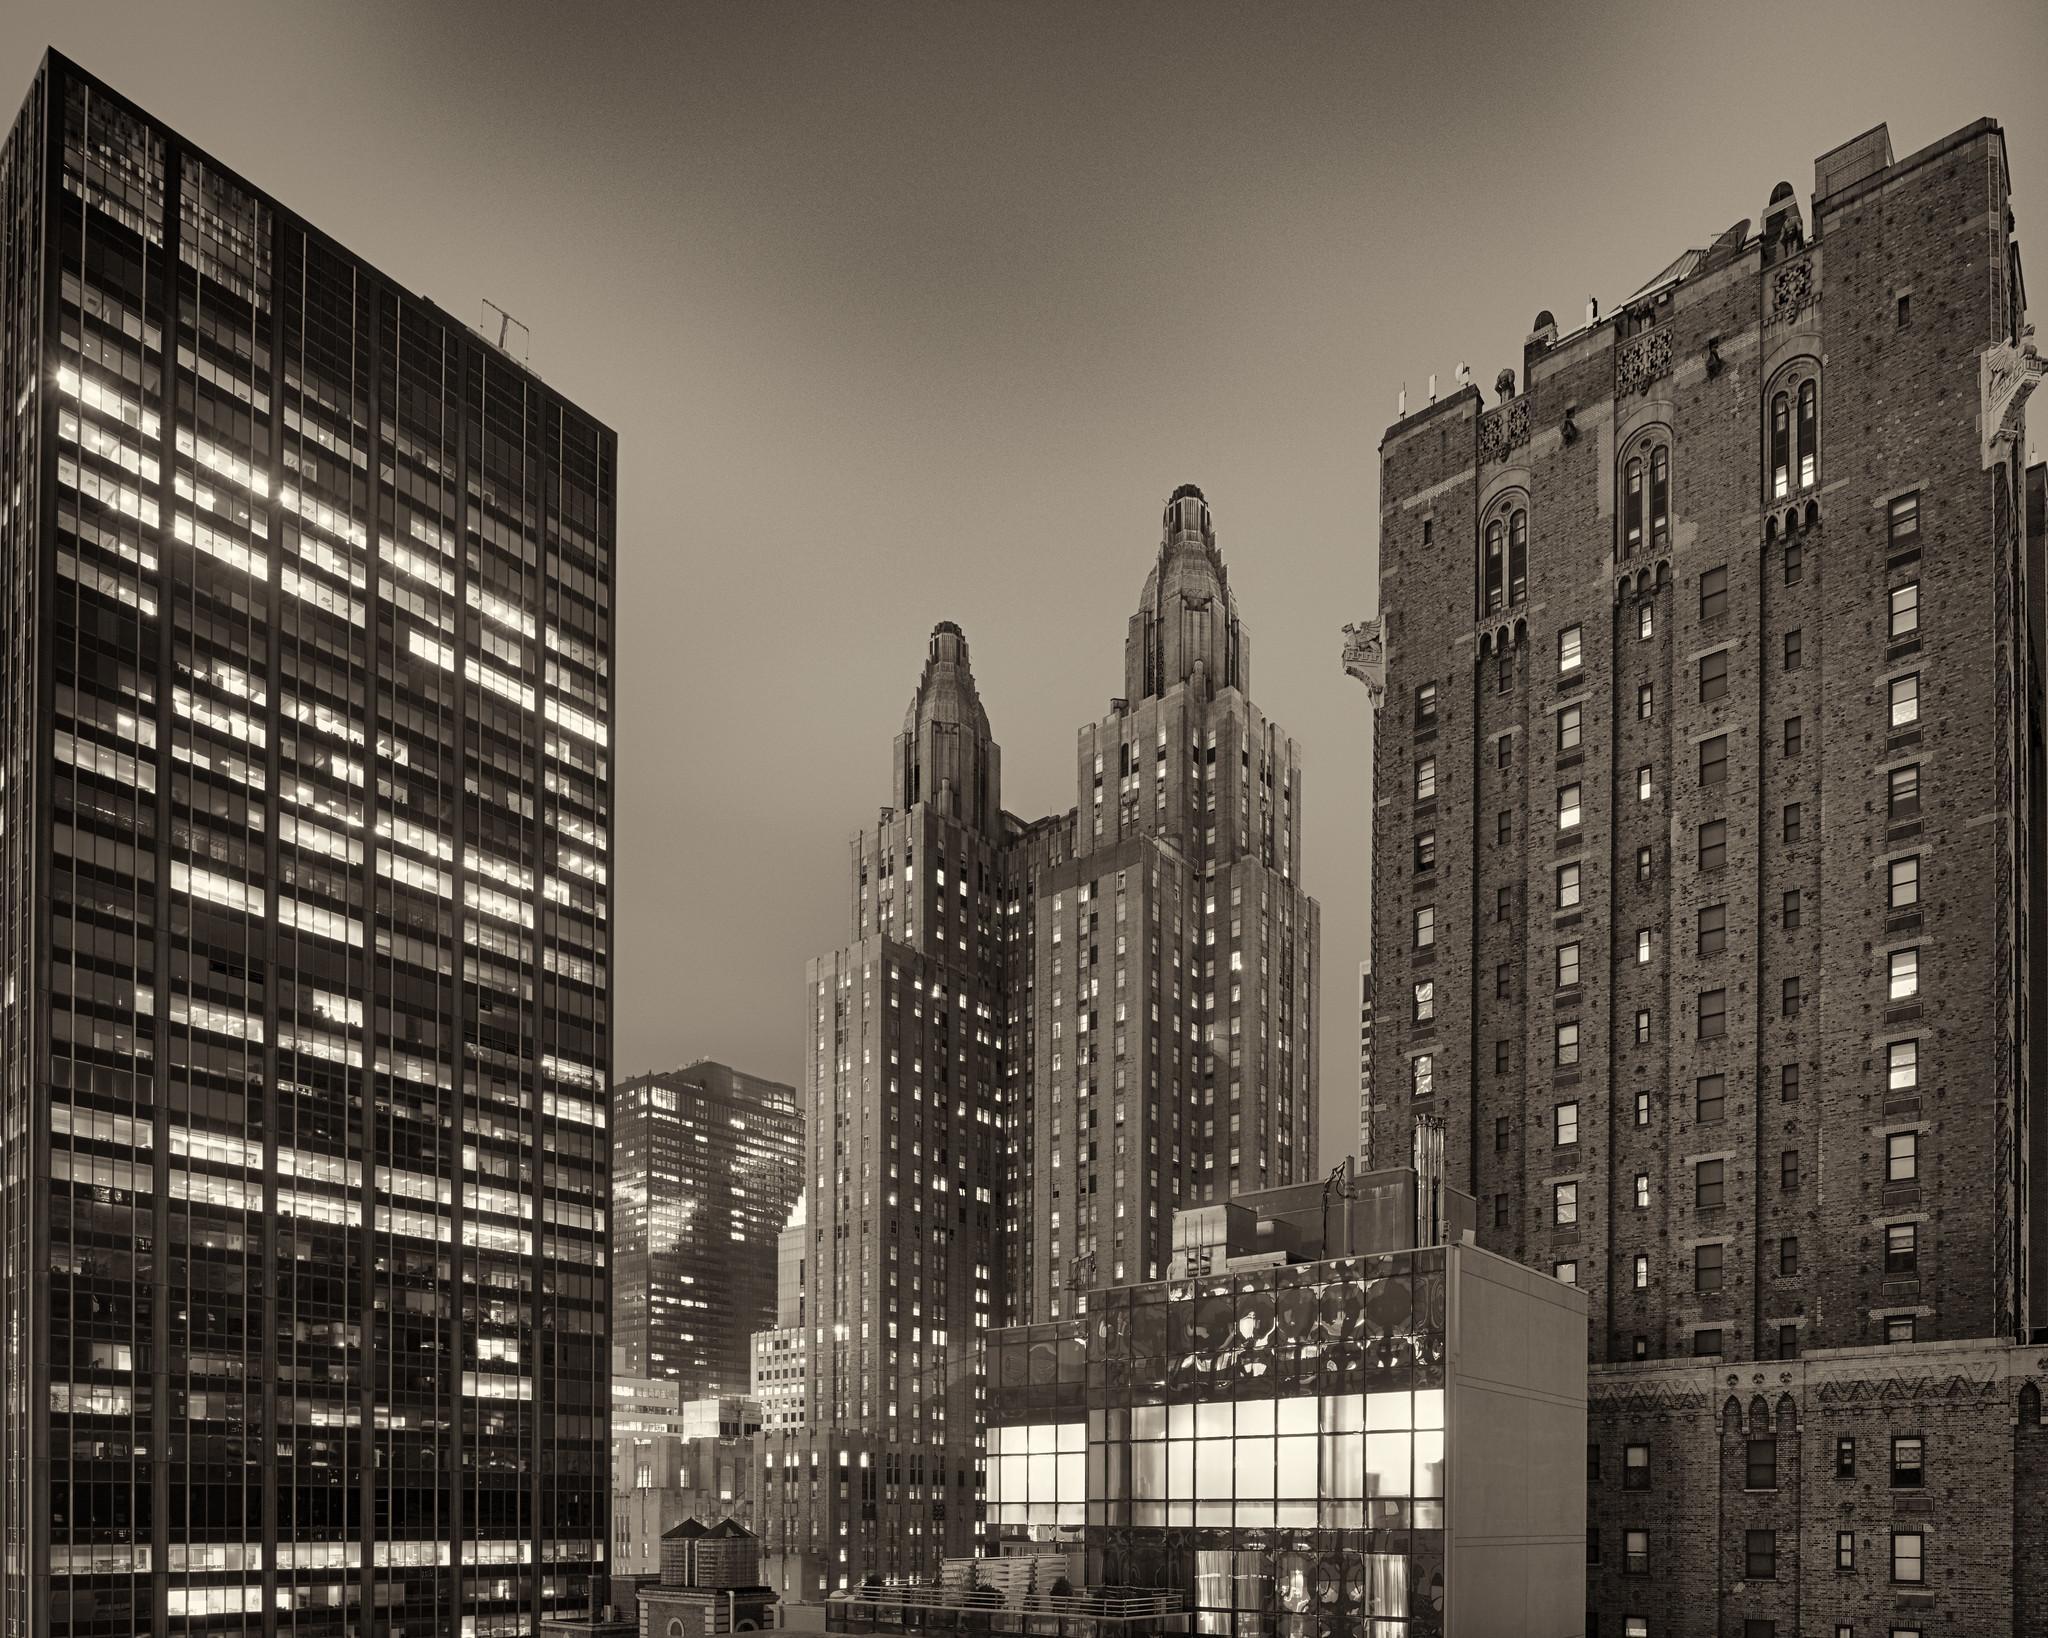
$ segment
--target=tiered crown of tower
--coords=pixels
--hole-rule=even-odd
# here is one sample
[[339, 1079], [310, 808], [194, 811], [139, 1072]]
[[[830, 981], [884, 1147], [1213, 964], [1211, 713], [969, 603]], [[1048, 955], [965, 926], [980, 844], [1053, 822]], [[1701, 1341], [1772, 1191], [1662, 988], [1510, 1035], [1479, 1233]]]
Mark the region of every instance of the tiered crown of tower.
[[1160, 548], [1129, 629], [1126, 650], [1126, 697], [1133, 701], [1161, 696], [1175, 686], [1188, 683], [1208, 698], [1221, 688], [1248, 689], [1248, 651], [1225, 566], [1216, 542], [1208, 505], [1199, 487], [1186, 483], [1174, 491], [1165, 508]]

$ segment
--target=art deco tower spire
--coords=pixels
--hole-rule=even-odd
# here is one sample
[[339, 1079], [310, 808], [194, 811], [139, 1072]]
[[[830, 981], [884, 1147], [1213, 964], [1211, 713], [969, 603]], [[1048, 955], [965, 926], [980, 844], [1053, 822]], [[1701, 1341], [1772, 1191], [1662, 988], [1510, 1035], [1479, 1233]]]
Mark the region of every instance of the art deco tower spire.
[[1145, 583], [1139, 609], [1131, 619], [1126, 648], [1126, 696], [1132, 702], [1159, 697], [1180, 682], [1197, 682], [1196, 692], [1205, 700], [1226, 686], [1248, 691], [1248, 646], [1211, 523], [1209, 508], [1200, 489], [1188, 483], [1175, 490], [1166, 507], [1159, 556]]
[[1000, 758], [971, 670], [967, 641], [957, 624], [942, 621], [932, 632], [927, 661], [894, 747], [894, 802], [906, 811], [922, 802], [932, 804], [943, 816], [993, 840], [1001, 835]]

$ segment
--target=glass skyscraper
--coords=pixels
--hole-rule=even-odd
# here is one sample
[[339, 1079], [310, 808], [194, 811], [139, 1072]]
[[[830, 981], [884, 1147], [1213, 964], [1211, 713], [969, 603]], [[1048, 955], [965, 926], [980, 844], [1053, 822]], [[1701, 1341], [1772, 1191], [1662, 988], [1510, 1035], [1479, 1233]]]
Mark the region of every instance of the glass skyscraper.
[[607, 1539], [609, 917], [615, 436], [484, 339], [371, 268], [64, 59], [49, 56], [0, 154], [0, 297], [5, 314], [0, 455], [0, 1637], [193, 1632], [525, 1635], [548, 1612], [587, 1604]]

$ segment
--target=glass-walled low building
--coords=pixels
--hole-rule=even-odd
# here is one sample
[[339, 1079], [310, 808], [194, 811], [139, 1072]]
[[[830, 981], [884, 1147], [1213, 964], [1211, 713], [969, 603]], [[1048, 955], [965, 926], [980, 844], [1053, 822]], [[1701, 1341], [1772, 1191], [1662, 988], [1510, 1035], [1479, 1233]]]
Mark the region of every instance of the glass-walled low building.
[[990, 1553], [1065, 1552], [1085, 1568], [1085, 1585], [1176, 1590], [1186, 1596], [1195, 1632], [1238, 1638], [1421, 1638], [1443, 1634], [1560, 1636], [1583, 1631], [1586, 1300], [1580, 1292], [1465, 1242], [1300, 1263], [1269, 1251], [1230, 1259], [1219, 1273], [1091, 1292], [1088, 1311], [1071, 1320], [992, 1333], [983, 1548]]

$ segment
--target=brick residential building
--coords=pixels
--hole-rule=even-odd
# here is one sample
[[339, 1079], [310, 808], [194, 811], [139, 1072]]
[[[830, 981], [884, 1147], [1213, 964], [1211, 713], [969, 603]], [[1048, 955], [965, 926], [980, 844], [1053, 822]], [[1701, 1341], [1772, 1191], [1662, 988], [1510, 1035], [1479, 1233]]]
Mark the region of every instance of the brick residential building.
[[[2028, 330], [2000, 128], [1984, 120], [1896, 162], [1882, 126], [1817, 160], [1810, 219], [1784, 183], [1763, 212], [1680, 257], [1613, 313], [1566, 334], [1542, 312], [1493, 409], [1469, 386], [1398, 421], [1382, 441], [1381, 612], [1346, 649], [1377, 706], [1373, 958], [1378, 994], [1376, 1144], [1397, 1153], [1419, 1114], [1442, 1118], [1450, 1179], [1478, 1197], [1481, 1243], [1576, 1281], [1590, 1297], [1594, 1409], [1589, 1633], [2018, 1633], [2048, 1624], [2039, 1586], [2042, 1350], [2018, 1348], [2043, 1318], [2040, 1143], [2044, 1075], [2028, 1019], [2042, 997], [2042, 557], [2021, 463], [2022, 404], [2042, 370]], [[1836, 1441], [1854, 1438], [1860, 1454], [1837, 1479]]]

